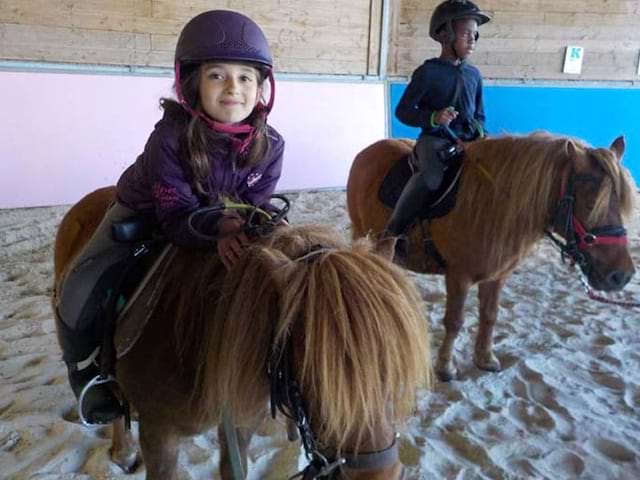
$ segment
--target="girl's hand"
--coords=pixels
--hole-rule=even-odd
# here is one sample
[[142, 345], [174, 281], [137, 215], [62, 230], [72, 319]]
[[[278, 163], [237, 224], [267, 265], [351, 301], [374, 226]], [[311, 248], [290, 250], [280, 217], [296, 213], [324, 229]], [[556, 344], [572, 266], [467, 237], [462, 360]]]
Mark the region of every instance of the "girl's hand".
[[225, 216], [218, 222], [217, 231], [220, 238], [217, 241], [217, 248], [218, 254], [223, 264], [228, 270], [238, 261], [242, 254], [244, 248], [250, 243], [245, 233], [241, 230], [244, 222], [241, 218], [237, 217]]
[[448, 107], [442, 110], [437, 111], [434, 117], [435, 122], [440, 125], [449, 125], [452, 121], [456, 119], [459, 113], [452, 107]]

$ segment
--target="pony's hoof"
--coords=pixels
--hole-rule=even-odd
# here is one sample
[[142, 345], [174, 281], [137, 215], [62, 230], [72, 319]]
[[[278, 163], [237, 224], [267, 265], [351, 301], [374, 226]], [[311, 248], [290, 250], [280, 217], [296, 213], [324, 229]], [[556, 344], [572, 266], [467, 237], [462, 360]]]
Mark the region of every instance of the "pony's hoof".
[[457, 374], [448, 370], [437, 370], [436, 373], [439, 380], [443, 382], [449, 382], [457, 377]]
[[288, 419], [287, 422], [287, 437], [290, 442], [294, 442], [298, 440], [299, 438], [299, 434], [298, 429], [296, 423], [292, 420]]
[[436, 374], [440, 381], [444, 382], [448, 382], [457, 378], [458, 374], [457, 368], [451, 363], [438, 363], [436, 367]]
[[112, 450], [111, 455], [112, 461], [122, 469], [124, 473], [129, 474], [135, 472], [141, 462], [141, 458], [136, 451], [118, 454], [114, 454]]
[[496, 356], [492, 352], [488, 355], [484, 355], [483, 358], [479, 355], [474, 356], [474, 362], [477, 368], [485, 371], [494, 372], [498, 372], [501, 370], [501, 366], [500, 362]]

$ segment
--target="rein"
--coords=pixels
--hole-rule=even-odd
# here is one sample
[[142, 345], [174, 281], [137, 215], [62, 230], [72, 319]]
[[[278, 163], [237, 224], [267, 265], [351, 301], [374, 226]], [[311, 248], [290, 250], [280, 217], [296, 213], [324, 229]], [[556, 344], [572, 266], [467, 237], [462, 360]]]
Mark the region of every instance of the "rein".
[[[303, 470], [288, 479], [312, 480], [331, 476], [343, 466], [353, 470], [360, 470], [379, 469], [391, 466], [400, 460], [396, 433], [390, 446], [381, 450], [356, 454], [342, 453], [338, 456], [326, 454], [327, 450], [320, 447], [311, 425], [307, 408], [305, 404], [300, 386], [295, 378], [293, 370], [293, 355], [292, 340], [290, 331], [281, 343], [273, 343], [267, 371], [271, 384], [271, 396], [270, 401], [272, 418], [276, 418], [278, 411], [286, 417], [294, 421], [299, 432], [302, 445], [309, 464]], [[328, 248], [321, 245], [312, 245], [309, 250], [299, 257], [310, 263], [319, 257], [314, 254]], [[404, 478], [404, 471], [401, 478]]]
[[582, 283], [589, 298], [595, 301], [602, 303], [619, 306], [630, 309], [635, 308], [640, 308], [640, 302], [636, 301], [627, 301], [610, 299], [603, 296], [595, 292], [588, 283], [584, 275], [580, 275], [581, 284]]
[[[187, 226], [190, 233], [201, 240], [213, 243], [219, 239], [220, 235], [204, 233], [198, 229], [195, 222], [196, 218], [203, 216], [219, 216], [226, 210], [249, 211], [248, 216], [241, 230], [251, 237], [264, 236], [271, 232], [281, 221], [286, 219], [286, 216], [290, 209], [290, 202], [288, 198], [283, 195], [277, 194], [272, 194], [270, 198], [282, 201], [284, 206], [277, 208], [272, 205], [272, 212], [268, 212], [263, 209], [253, 205], [240, 203], [223, 203], [215, 204], [209, 207], [203, 207], [192, 212], [187, 219]], [[259, 214], [263, 218], [260, 220]]]

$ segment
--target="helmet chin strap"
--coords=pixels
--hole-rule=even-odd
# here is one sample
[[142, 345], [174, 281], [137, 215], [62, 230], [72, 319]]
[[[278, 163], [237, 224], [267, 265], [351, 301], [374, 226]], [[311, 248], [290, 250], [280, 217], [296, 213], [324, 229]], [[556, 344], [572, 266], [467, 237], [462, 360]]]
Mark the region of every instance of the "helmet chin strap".
[[[449, 44], [454, 55], [457, 61], [461, 61], [463, 60], [456, 50], [455, 43], [456, 35], [451, 21], [448, 21], [445, 27], [446, 29], [448, 44]], [[442, 44], [447, 43], [445, 42], [441, 42]]]
[[449, 35], [451, 35], [451, 43], [450, 41], [451, 48], [455, 56], [457, 61], [462, 61], [463, 59], [459, 54], [456, 48], [455, 44], [456, 38], [456, 34], [454, 28], [453, 22], [450, 20], [448, 26]]
[[[175, 69], [175, 89], [177, 98], [182, 107], [194, 117], [198, 117], [202, 119], [209, 128], [215, 131], [230, 135], [230, 137], [234, 150], [241, 154], [245, 154], [256, 136], [256, 130], [254, 126], [248, 123], [230, 124], [217, 121], [212, 118], [201, 111], [197, 111], [192, 108], [185, 99], [181, 89], [180, 74], [180, 65], [176, 62]], [[275, 80], [272, 72], [270, 69], [267, 78], [270, 84], [270, 99], [266, 105], [259, 101], [253, 110], [252, 115], [262, 115], [266, 117], [272, 109], [275, 97]], [[246, 135], [243, 139], [238, 137]]]
[[462, 61], [463, 60], [459, 54], [458, 53], [455, 46], [455, 41], [451, 43], [451, 47], [453, 52], [455, 56], [458, 61]]

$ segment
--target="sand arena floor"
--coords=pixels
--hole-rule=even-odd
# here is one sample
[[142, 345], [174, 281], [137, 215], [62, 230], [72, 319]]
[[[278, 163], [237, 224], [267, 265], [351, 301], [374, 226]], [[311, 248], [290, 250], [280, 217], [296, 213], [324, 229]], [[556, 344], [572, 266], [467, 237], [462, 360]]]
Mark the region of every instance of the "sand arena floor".
[[[497, 375], [477, 370], [470, 359], [477, 322], [477, 300], [473, 291], [466, 306], [466, 325], [456, 345], [461, 378], [448, 384], [438, 383], [433, 391], [421, 391], [416, 411], [402, 432], [400, 453], [412, 479], [640, 479], [640, 312], [591, 302], [584, 293], [575, 274], [560, 262], [558, 253], [545, 241], [519, 267], [504, 289], [495, 337], [495, 350], [505, 369]], [[56, 229], [68, 206], [0, 211], [0, 478], [23, 479], [143, 479], [144, 466], [131, 475], [124, 475], [108, 458], [110, 427], [89, 430], [79, 425], [56, 337], [49, 303], [52, 281], [52, 246]], [[249, 479], [285, 479], [304, 465], [299, 446], [287, 443], [279, 423], [271, 422], [251, 442]], [[350, 236], [343, 192], [293, 194], [292, 222], [329, 222]], [[182, 479], [217, 478], [217, 435], [212, 431], [185, 441], [179, 459]], [[443, 278], [412, 274], [425, 300], [425, 319], [431, 330], [435, 348], [442, 338], [445, 291]], [[630, 236], [632, 255], [640, 262], [640, 212], [636, 213]], [[628, 288], [628, 293], [640, 299], [640, 274]]]

